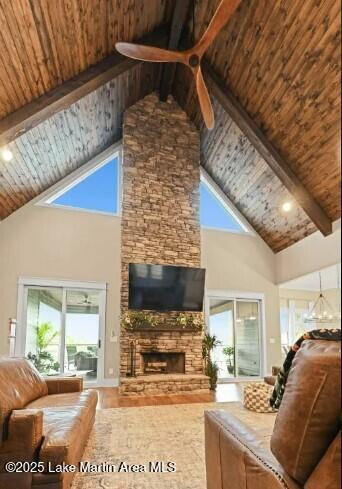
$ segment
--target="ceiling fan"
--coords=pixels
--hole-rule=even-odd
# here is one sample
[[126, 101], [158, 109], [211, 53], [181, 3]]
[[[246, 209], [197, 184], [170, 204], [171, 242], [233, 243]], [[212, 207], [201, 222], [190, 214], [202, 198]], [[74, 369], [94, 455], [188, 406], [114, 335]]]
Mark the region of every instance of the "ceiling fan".
[[182, 51], [174, 51], [155, 47], [123, 42], [116, 43], [116, 48], [118, 52], [128, 57], [145, 61], [160, 62], [179, 62], [184, 64], [190, 68], [194, 77], [199, 101], [205, 124], [208, 129], [213, 129], [214, 125], [214, 115], [208, 91], [202, 75], [200, 63], [203, 56], [208, 47], [214, 40], [239, 5], [242, 0], [221, 0], [221, 1], [208, 27], [199, 41], [190, 49]]
[[78, 302], [78, 305], [89, 306], [93, 305], [92, 304], [92, 302], [89, 298], [89, 295], [88, 294], [84, 294], [84, 299]]

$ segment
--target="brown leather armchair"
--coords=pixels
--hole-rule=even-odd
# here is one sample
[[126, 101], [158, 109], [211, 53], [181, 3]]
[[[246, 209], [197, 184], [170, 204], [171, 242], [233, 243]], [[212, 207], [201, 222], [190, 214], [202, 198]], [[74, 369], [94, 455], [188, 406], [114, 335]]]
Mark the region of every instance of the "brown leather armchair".
[[[58, 473], [48, 473], [47, 469], [63, 463], [77, 465], [81, 459], [89, 434], [94, 422], [97, 402], [97, 392], [93, 390], [83, 391], [83, 385], [82, 378], [58, 378], [44, 379], [34, 367], [25, 359], [0, 357], [0, 489], [8, 489], [12, 488], [21, 489], [66, 489], [70, 487], [74, 474], [70, 472]], [[38, 462], [43, 463], [46, 470], [42, 473], [7, 473], [5, 467], [7, 462]]]
[[284, 395], [270, 440], [259, 436], [234, 417], [222, 411], [209, 411], [205, 413], [205, 438], [207, 481], [207, 489], [340, 489], [341, 442], [340, 423], [341, 381], [340, 369], [341, 351], [339, 342], [309, 340], [304, 342], [295, 357], [288, 379]]

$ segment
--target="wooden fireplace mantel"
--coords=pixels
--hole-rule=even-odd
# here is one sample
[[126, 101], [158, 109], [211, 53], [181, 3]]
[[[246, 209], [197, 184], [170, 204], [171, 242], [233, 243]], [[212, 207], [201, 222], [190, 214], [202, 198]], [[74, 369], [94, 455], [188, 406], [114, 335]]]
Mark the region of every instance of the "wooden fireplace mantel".
[[178, 326], [160, 325], [156, 326], [158, 327], [152, 327], [147, 325], [147, 326], [138, 327], [132, 328], [126, 328], [126, 331], [134, 333], [139, 332], [177, 332], [192, 333], [197, 332], [195, 333], [201, 334], [202, 332], [202, 328], [189, 327], [183, 328]]

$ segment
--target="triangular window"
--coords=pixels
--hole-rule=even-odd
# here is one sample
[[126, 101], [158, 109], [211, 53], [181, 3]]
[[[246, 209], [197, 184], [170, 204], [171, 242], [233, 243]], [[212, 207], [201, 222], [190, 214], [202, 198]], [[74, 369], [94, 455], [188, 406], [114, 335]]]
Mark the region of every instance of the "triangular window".
[[201, 226], [205, 228], [221, 230], [239, 233], [248, 233], [250, 230], [248, 225], [238, 211], [234, 207], [233, 205], [207, 174], [202, 170], [200, 188], [200, 218]]
[[53, 194], [49, 199], [45, 200], [45, 204], [47, 204], [58, 207], [95, 212], [113, 214], [118, 214], [119, 210], [119, 157], [116, 155], [96, 165], [88, 171], [77, 177], [68, 185]]

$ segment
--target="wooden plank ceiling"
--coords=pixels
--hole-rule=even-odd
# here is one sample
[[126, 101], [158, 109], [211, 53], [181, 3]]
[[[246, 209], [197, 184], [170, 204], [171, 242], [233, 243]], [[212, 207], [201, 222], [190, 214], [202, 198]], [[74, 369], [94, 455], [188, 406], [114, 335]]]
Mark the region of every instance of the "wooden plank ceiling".
[[[313, 0], [297, 1], [293, 0], [243, 0], [239, 8], [207, 52], [207, 59], [286, 161], [310, 193], [332, 221], [340, 218], [340, 68], [340, 37], [341, 31], [340, 2], [336, 0], [317, 1]], [[286, 200], [286, 193], [275, 176], [268, 171], [264, 163], [238, 131], [233, 122], [216, 107], [218, 118], [215, 129], [211, 134], [207, 135], [202, 123], [191, 77], [178, 65], [174, 89], [177, 100], [202, 130], [202, 150], [203, 164], [221, 187], [273, 249], [277, 252], [313, 232], [315, 228], [300, 209], [286, 217], [280, 213], [280, 204]], [[195, 8], [195, 40], [200, 37], [219, 2], [215, 0], [197, 0]]]
[[[66, 82], [112, 53], [117, 41], [123, 39], [132, 40], [143, 36], [169, 21], [172, 7], [167, 0], [149, 0], [147, 9], [145, 0], [69, 0], [54, 1], [46, 0], [14, 0], [10, 2], [0, 0], [0, 119]], [[11, 162], [1, 162], [0, 173], [0, 219], [2, 219], [106, 148], [121, 137], [122, 115], [124, 110], [156, 87], [157, 65], [146, 64], [135, 67], [49, 119], [8, 145], [15, 156]]]
[[137, 39], [154, 30], [155, 27], [169, 21], [173, 3], [166, 0], [95, 0], [0, 0], [0, 118], [10, 113], [83, 71], [88, 67], [95, 64], [113, 52], [117, 41]]
[[[204, 128], [195, 101], [186, 101], [195, 110], [191, 115], [201, 129], [201, 157], [204, 168], [260, 235], [272, 248], [276, 252], [292, 244], [315, 231], [316, 227], [299, 206], [295, 206], [293, 211], [287, 214], [282, 212], [281, 207], [284, 202], [294, 202], [292, 197], [255, 149], [237, 126], [214, 98], [215, 128], [210, 132]], [[181, 99], [181, 103], [185, 101]]]
[[4, 218], [33, 198], [103, 151], [112, 144], [121, 138], [122, 130], [122, 117], [125, 109], [152, 91], [156, 87], [159, 71], [157, 65], [147, 64], [139, 64], [133, 68], [83, 98], [74, 104], [51, 117], [15, 140], [8, 146], [15, 156], [10, 162], [1, 162], [0, 177], [0, 218]]
[[[340, 89], [340, 1], [334, 0], [242, 0], [240, 7], [207, 52], [207, 59], [332, 221], [340, 217], [339, 121]], [[0, 119], [75, 76], [112, 53], [116, 41], [138, 39], [165, 23], [170, 23], [174, 2], [170, 0], [61, 0], [57, 2], [46, 0], [0, 0]], [[122, 112], [133, 102], [157, 87], [158, 66], [145, 64], [133, 68], [20, 137], [9, 145], [15, 156], [10, 163], [0, 162], [0, 218], [4, 218], [33, 197], [94, 156], [120, 137]], [[286, 216], [280, 212], [281, 204], [292, 197], [219, 104], [215, 100], [216, 126], [210, 134], [203, 126], [191, 78], [184, 68], [178, 66], [172, 93], [202, 131], [202, 164], [274, 251], [280, 251], [317, 229], [298, 206]], [[219, 0], [195, 0], [194, 37], [198, 39], [211, 19]], [[193, 23], [191, 18], [188, 25], [191, 31]]]

